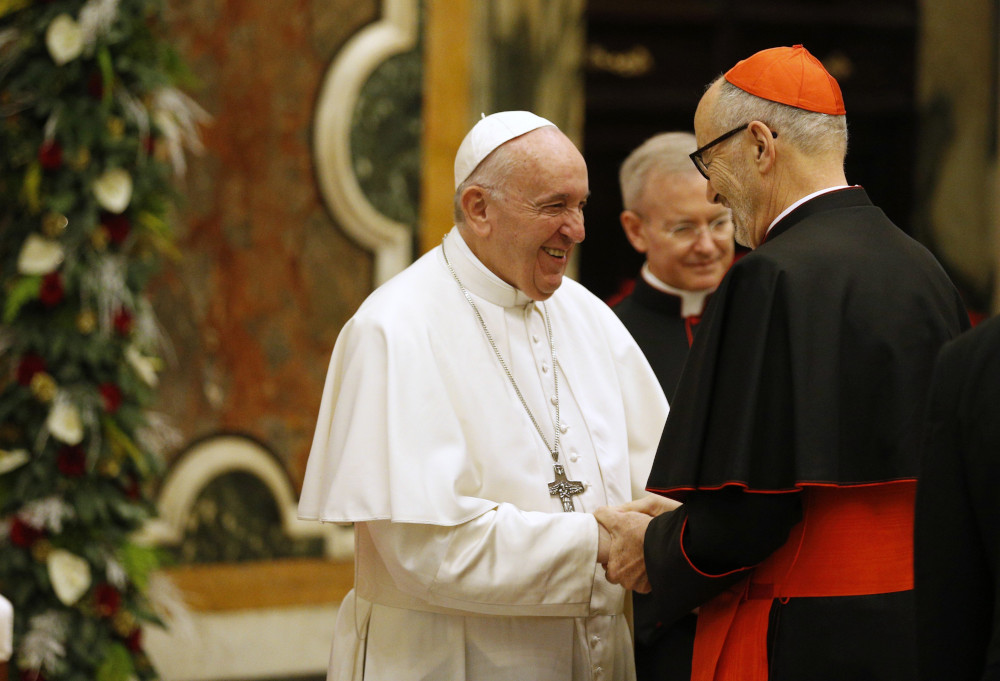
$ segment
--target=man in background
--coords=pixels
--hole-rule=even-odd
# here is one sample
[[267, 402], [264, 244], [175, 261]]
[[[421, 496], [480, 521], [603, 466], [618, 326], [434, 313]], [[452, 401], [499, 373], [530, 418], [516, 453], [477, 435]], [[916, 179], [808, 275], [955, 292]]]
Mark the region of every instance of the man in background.
[[997, 681], [1000, 677], [1000, 500], [1000, 317], [993, 317], [944, 346], [937, 360], [929, 399], [916, 504], [915, 535], [915, 581], [920, 681]]
[[[613, 308], [647, 357], [666, 396], [671, 400], [706, 302], [726, 273], [734, 258], [733, 226], [729, 209], [707, 199], [707, 182], [688, 157], [697, 147], [693, 133], [668, 131], [649, 138], [624, 160], [619, 175], [623, 206], [620, 221], [631, 246], [647, 257], [631, 294]], [[691, 659], [697, 616], [691, 612], [669, 627], [659, 621], [648, 594], [633, 594], [637, 677], [639, 681], [689, 681], [691, 672]]]
[[729, 209], [707, 199], [707, 183], [690, 161], [689, 154], [696, 150], [695, 135], [684, 132], [668, 132], [651, 137], [629, 155], [622, 165], [619, 176], [624, 209], [619, 219], [632, 248], [647, 256], [632, 292], [613, 309], [642, 348], [669, 400], [676, 386], [696, 328], [708, 299], [726, 273], [734, 258], [733, 226]]

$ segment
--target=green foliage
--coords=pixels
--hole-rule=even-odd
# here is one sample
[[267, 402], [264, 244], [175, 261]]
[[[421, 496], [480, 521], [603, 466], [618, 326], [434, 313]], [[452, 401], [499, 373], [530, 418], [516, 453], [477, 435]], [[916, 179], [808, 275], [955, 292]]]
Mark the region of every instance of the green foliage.
[[24, 276], [11, 281], [5, 299], [3, 317], [3, 321], [6, 325], [16, 318], [22, 306], [32, 300], [38, 300], [41, 287], [41, 276]]
[[98, 668], [96, 681], [127, 681], [134, 669], [131, 657], [128, 650], [123, 646], [119, 644], [113, 644], [109, 649], [108, 653]]
[[[177, 257], [168, 216], [175, 199], [171, 161], [195, 133], [202, 112], [175, 88], [191, 80], [179, 57], [164, 39], [163, 0], [0, 0], [0, 383], [0, 590], [15, 607], [15, 647], [12, 676], [50, 681], [145, 681], [158, 677], [142, 649], [141, 624], [160, 623], [147, 593], [151, 574], [160, 564], [155, 550], [135, 544], [133, 536], [156, 511], [149, 495], [161, 465], [146, 410], [154, 394], [160, 341], [145, 289], [163, 256]], [[58, 655], [39, 655], [40, 650], [62, 650]]]

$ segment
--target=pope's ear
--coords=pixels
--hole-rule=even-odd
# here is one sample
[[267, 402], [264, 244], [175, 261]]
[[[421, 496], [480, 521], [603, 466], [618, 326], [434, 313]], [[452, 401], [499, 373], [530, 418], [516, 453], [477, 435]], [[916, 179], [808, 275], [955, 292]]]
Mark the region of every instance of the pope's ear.
[[620, 215], [620, 220], [624, 231], [630, 243], [635, 250], [640, 253], [646, 253], [648, 250], [648, 244], [645, 235], [641, 229], [642, 219], [636, 212], [629, 210], [625, 210]]
[[488, 213], [489, 197], [485, 189], [476, 185], [470, 185], [461, 193], [460, 202], [465, 218], [465, 224], [481, 237], [487, 235], [490, 230], [490, 226], [487, 213]]

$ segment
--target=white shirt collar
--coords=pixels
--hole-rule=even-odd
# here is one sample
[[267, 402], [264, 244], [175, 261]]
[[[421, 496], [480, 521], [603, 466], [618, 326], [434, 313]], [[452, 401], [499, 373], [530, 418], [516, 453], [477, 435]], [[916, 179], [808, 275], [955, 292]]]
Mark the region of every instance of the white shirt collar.
[[484, 265], [475, 255], [464, 240], [458, 228], [454, 226], [442, 243], [442, 248], [447, 250], [448, 259], [464, 287], [472, 293], [489, 302], [506, 308], [515, 307], [523, 307], [534, 301], [518, 289], [506, 283]]
[[812, 193], [799, 199], [782, 211], [771, 223], [765, 233], [765, 237], [770, 230], [797, 207], [810, 200], [824, 194], [848, 188], [851, 186], [847, 185], [841, 185], [832, 187], [825, 188]]
[[681, 299], [681, 317], [696, 316], [702, 314], [708, 295], [715, 291], [715, 287], [698, 291], [691, 291], [677, 288], [662, 281], [649, 270], [648, 263], [644, 263], [641, 272], [642, 278], [651, 286], [659, 291], [673, 295]]

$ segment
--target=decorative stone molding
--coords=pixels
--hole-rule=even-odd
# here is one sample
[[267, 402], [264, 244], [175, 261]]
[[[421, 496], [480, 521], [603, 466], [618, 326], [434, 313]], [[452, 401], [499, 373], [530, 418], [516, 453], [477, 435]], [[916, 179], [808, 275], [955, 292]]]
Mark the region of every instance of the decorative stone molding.
[[186, 524], [200, 493], [211, 481], [228, 472], [244, 471], [253, 475], [265, 484], [273, 497], [279, 511], [283, 530], [290, 538], [323, 537], [326, 556], [336, 560], [350, 560], [353, 549], [353, 531], [349, 528], [302, 521], [297, 518], [297, 502], [294, 490], [286, 473], [274, 456], [258, 443], [246, 437], [234, 435], [221, 435], [204, 440], [196, 444], [182, 456], [167, 475], [158, 498], [159, 517], [150, 522], [139, 536], [138, 540], [158, 545], [171, 545], [179, 543], [183, 538]]
[[286, 678], [296, 676], [318, 677], [325, 671], [329, 656], [330, 639], [340, 601], [353, 582], [353, 528], [298, 520], [295, 491], [281, 463], [264, 446], [245, 436], [221, 435], [198, 442], [180, 457], [166, 477], [158, 499], [159, 517], [147, 526], [137, 539], [157, 545], [175, 545], [183, 540], [185, 527], [201, 492], [214, 480], [233, 472], [247, 472], [263, 483], [274, 499], [285, 535], [296, 538], [323, 537], [326, 558], [286, 559], [240, 563], [181, 565], [162, 571], [173, 584], [185, 604], [182, 612], [163, 629], [152, 625], [144, 628], [145, 645], [161, 677], [175, 681], [208, 681], [238, 678]]
[[382, 19], [359, 32], [346, 44], [332, 64], [323, 82], [316, 108], [314, 127], [314, 153], [320, 191], [339, 224], [362, 245], [375, 253], [374, 285], [378, 286], [411, 264], [413, 235], [410, 227], [385, 216], [372, 205], [362, 190], [354, 170], [350, 143], [353, 114], [364, 83], [379, 65], [390, 57], [413, 49], [418, 39], [419, 15], [418, 0], [383, 0]]

